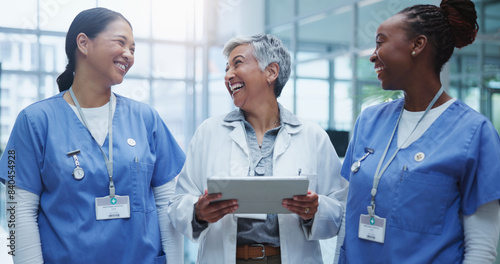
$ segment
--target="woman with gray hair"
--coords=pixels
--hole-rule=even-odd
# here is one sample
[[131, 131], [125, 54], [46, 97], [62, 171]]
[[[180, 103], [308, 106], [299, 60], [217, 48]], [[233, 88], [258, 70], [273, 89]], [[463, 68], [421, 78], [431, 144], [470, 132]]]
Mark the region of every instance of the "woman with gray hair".
[[[169, 210], [174, 226], [191, 240], [200, 243], [197, 263], [323, 263], [319, 240], [333, 237], [337, 234], [342, 221], [348, 184], [340, 175], [340, 161], [326, 132], [317, 124], [300, 119], [284, 108], [277, 100], [290, 75], [290, 54], [276, 36], [259, 34], [254, 36], [233, 38], [226, 43], [223, 52], [228, 59], [225, 80], [226, 87], [237, 109], [225, 115], [210, 118], [200, 125], [188, 147], [186, 163], [179, 176], [175, 195]], [[237, 200], [221, 200], [222, 194], [207, 194], [207, 179], [214, 176], [235, 177], [284, 176], [301, 175], [309, 178], [309, 189], [306, 195], [298, 195], [291, 199], [284, 199], [281, 205], [291, 213], [285, 214], [262, 214], [256, 215], [235, 213], [239, 206]]]

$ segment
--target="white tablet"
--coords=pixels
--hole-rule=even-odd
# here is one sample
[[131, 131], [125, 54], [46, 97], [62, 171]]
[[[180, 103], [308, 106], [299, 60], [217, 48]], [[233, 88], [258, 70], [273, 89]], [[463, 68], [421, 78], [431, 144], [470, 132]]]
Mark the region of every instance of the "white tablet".
[[282, 177], [274, 176], [250, 176], [246, 177], [235, 177], [231, 178], [227, 177], [223, 178], [213, 177], [207, 180], [208, 193], [222, 193], [222, 200], [237, 199], [239, 207], [234, 213], [269, 214], [285, 214], [292, 213], [282, 206], [282, 199], [291, 198], [295, 195], [306, 195], [309, 182], [308, 178], [303, 176]]

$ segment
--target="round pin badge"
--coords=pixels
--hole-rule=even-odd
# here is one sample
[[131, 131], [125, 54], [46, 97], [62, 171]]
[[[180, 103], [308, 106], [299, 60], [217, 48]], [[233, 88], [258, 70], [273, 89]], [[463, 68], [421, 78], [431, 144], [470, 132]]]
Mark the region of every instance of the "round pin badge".
[[127, 138], [127, 142], [131, 147], [132, 145], [132, 147], [136, 145], [136, 141], [134, 139], [130, 138], [128, 140]]
[[81, 180], [84, 176], [85, 175], [84, 170], [80, 167], [76, 167], [73, 172], [73, 175], [76, 180]]

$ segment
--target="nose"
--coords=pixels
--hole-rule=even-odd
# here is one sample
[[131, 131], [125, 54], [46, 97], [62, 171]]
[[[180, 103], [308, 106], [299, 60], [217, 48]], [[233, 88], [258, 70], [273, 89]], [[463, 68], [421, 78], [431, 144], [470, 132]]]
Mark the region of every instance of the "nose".
[[124, 59], [128, 62], [132, 62], [134, 60], [134, 56], [132, 52], [130, 51], [132, 50], [126, 49], [128, 50], [124, 51], [123, 55]]
[[227, 83], [231, 81], [234, 77], [234, 72], [230, 69], [229, 68], [226, 72], [225, 76], [225, 80]]
[[377, 57], [376, 50], [372, 53], [372, 54], [369, 59], [371, 61], [369, 62], [375, 63]]

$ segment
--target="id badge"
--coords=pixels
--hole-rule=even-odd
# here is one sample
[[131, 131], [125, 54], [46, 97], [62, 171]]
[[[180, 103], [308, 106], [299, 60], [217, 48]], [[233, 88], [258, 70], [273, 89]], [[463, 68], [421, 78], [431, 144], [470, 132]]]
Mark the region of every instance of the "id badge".
[[359, 238], [384, 244], [385, 235], [386, 221], [386, 218], [381, 218], [375, 215], [372, 219], [369, 215], [363, 215], [363, 213], [360, 217], [358, 236]]
[[98, 220], [103, 220], [123, 218], [130, 218], [130, 209], [129, 196], [120, 196], [116, 195], [113, 199], [110, 196], [95, 198], [96, 218]]

